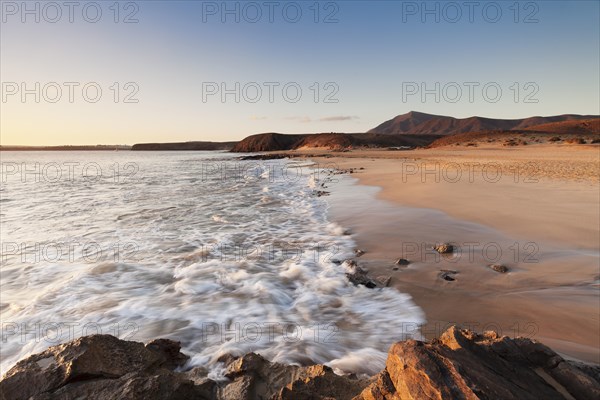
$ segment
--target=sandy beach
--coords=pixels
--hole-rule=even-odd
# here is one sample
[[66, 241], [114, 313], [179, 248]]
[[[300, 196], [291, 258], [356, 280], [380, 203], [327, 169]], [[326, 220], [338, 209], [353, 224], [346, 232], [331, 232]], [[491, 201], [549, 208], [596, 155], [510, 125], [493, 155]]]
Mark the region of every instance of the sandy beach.
[[[564, 356], [595, 363], [600, 363], [599, 337], [600, 323], [597, 311], [599, 303], [599, 178], [600, 154], [597, 146], [555, 146], [537, 145], [509, 149], [496, 146], [475, 149], [455, 148], [424, 149], [408, 151], [353, 151], [312, 158], [318, 163], [334, 165], [342, 169], [356, 168], [352, 175], [357, 181], [335, 186], [330, 197], [332, 217], [352, 231], [360, 249], [367, 252], [356, 261], [374, 277], [391, 277], [390, 285], [412, 296], [416, 304], [424, 310], [428, 323], [420, 328], [425, 338], [437, 337], [452, 322], [478, 330], [495, 330], [504, 335], [529, 337], [542, 341]], [[431, 249], [437, 243], [453, 243], [456, 250], [453, 255], [440, 255]], [[509, 273], [500, 273], [489, 268], [493, 264], [506, 266]], [[398, 257], [410, 260], [409, 266], [394, 265]], [[444, 270], [451, 279], [443, 279]]]

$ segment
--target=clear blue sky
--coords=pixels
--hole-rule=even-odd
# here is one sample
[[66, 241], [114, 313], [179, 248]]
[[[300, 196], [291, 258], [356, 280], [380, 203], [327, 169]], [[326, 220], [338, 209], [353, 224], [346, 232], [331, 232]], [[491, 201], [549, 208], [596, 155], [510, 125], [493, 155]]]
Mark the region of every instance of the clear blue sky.
[[[268, 2], [227, 2], [228, 9], [239, 9], [239, 23], [235, 14], [222, 15], [223, 2], [181, 1], [153, 1], [121, 2], [116, 24], [114, 1], [98, 1], [103, 15], [94, 23], [96, 9], [83, 2], [73, 10], [73, 22], [69, 22], [69, 9], [62, 7], [62, 16], [55, 24], [56, 10], [39, 5], [40, 23], [35, 21], [36, 14], [24, 14], [20, 2], [2, 2], [1, 51], [0, 63], [3, 88], [1, 123], [1, 144], [63, 144], [130, 143], [155, 141], [234, 140], [257, 132], [363, 132], [394, 116], [412, 110], [461, 117], [476, 115], [504, 118], [571, 113], [598, 114], [600, 106], [600, 10], [598, 1], [518, 1], [479, 1], [472, 14], [464, 2], [427, 2], [425, 7], [435, 12], [423, 15], [423, 2], [381, 1], [322, 1], [272, 2], [272, 22]], [[82, 86], [90, 83], [101, 88], [102, 96], [96, 104], [83, 97]], [[221, 90], [221, 83], [234, 90], [236, 81], [240, 86], [240, 102], [230, 93], [223, 103], [220, 93], [209, 95], [206, 90]], [[34, 93], [21, 98], [23, 83], [35, 92], [35, 83], [40, 82], [40, 102], [36, 104]], [[439, 102], [432, 93], [421, 99], [421, 84], [434, 91], [439, 81]], [[286, 101], [282, 87], [288, 83], [288, 99], [293, 99], [299, 86], [303, 92], [297, 102]], [[137, 90], [137, 103], [125, 103], [125, 96]], [[63, 82], [75, 82], [72, 102], [68, 101], [69, 88]], [[59, 85], [63, 95], [55, 104], [56, 90], [51, 81]], [[465, 82], [473, 82], [472, 102]], [[137, 23], [122, 22], [130, 13]], [[498, 87], [503, 91], [497, 102], [493, 102]], [[269, 84], [273, 89], [273, 102], [269, 101]], [[263, 90], [257, 101], [256, 85]], [[35, 10], [36, 2], [28, 2], [28, 7]], [[487, 100], [482, 87], [488, 84]], [[463, 93], [458, 98], [457, 85]], [[303, 14], [296, 18], [298, 8]]]

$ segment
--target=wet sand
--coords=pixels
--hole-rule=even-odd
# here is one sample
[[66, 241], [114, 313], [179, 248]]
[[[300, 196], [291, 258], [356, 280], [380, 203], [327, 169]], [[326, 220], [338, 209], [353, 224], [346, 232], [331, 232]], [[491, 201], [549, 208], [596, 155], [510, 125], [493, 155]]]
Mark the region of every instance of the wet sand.
[[[423, 309], [429, 322], [420, 329], [426, 338], [434, 338], [449, 324], [456, 323], [479, 330], [492, 329], [509, 336], [527, 336], [541, 341], [567, 357], [600, 364], [600, 255], [600, 187], [598, 181], [600, 150], [599, 146], [548, 146], [540, 145], [515, 148], [448, 148], [406, 151], [355, 151], [344, 153], [327, 153], [334, 158], [311, 157], [315, 162], [344, 168], [356, 168], [355, 173], [331, 186], [330, 213], [334, 220], [351, 229], [359, 247], [367, 253], [356, 260], [374, 277], [391, 276], [391, 286], [410, 294], [417, 305]], [[435, 243], [452, 242], [457, 250], [453, 255], [441, 256], [431, 249]], [[500, 264], [509, 268], [509, 273], [499, 273], [488, 267], [492, 264]], [[405, 257], [412, 262], [407, 266], [396, 266], [394, 260]], [[443, 280], [441, 270], [456, 271], [450, 275], [453, 281]]]

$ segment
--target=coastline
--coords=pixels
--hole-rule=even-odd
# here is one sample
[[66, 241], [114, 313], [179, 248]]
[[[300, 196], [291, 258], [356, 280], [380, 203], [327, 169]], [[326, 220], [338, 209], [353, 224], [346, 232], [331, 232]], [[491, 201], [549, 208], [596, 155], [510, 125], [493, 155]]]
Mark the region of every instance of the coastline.
[[[478, 331], [495, 330], [504, 335], [529, 337], [543, 342], [565, 357], [600, 364], [600, 350], [597, 345], [600, 328], [597, 312], [600, 259], [598, 252], [598, 182], [594, 180], [594, 171], [599, 166], [597, 148], [581, 150], [569, 148], [550, 153], [546, 147], [514, 150], [502, 149], [449, 149], [398, 152], [366, 151], [309, 156], [314, 162], [333, 165], [341, 169], [355, 168], [353, 179], [334, 188], [330, 197], [332, 220], [351, 230], [359, 248], [367, 252], [356, 261], [373, 276], [391, 276], [390, 286], [410, 295], [415, 303], [425, 312], [427, 323], [420, 328], [425, 339], [437, 338], [449, 325], [458, 324]], [[442, 172], [445, 164], [455, 168], [458, 160], [482, 164], [501, 163], [502, 171], [512, 171], [516, 164], [521, 174], [507, 173], [496, 181], [482, 179], [482, 167], [472, 170], [470, 179], [452, 180]], [[430, 247], [441, 242], [455, 243], [460, 250], [451, 257], [436, 257]], [[510, 270], [505, 275], [488, 268], [491, 264], [503, 264]], [[453, 282], [441, 279], [441, 270], [455, 271]], [[394, 260], [409, 257], [411, 265], [396, 266]], [[411, 174], [415, 165], [431, 173], [423, 179], [421, 172]], [[501, 250], [502, 256], [488, 255], [490, 250]], [[441, 178], [437, 182], [432, 172], [437, 169]], [[534, 162], [535, 174], [527, 170]]]
[[[362, 400], [377, 398], [421, 398], [424, 387], [444, 398], [470, 397], [482, 394], [482, 398], [525, 398], [533, 392], [546, 398], [594, 398], [600, 393], [598, 384], [597, 309], [599, 278], [594, 267], [599, 258], [590, 233], [597, 216], [595, 194], [598, 185], [587, 178], [560, 181], [562, 185], [573, 185], [569, 204], [556, 202], [565, 193], [554, 194], [555, 182], [543, 175], [529, 186], [509, 175], [507, 180], [462, 182], [445, 178], [428, 182], [418, 173], [407, 174], [405, 181], [397, 170], [417, 165], [430, 172], [456, 163], [436, 152], [429, 162], [416, 151], [391, 153], [358, 151], [349, 153], [298, 156], [308, 159], [308, 166], [326, 169], [325, 177], [309, 196], [327, 196], [326, 222], [335, 225], [335, 232], [351, 242], [343, 254], [337, 253], [337, 262], [349, 258], [355, 248], [354, 259], [377, 282], [377, 286], [358, 287], [346, 296], [332, 295], [360, 306], [353, 314], [343, 310], [342, 320], [364, 317], [360, 325], [368, 332], [359, 349], [342, 361], [364, 369], [371, 361], [381, 357], [367, 342], [393, 341], [380, 371], [338, 375], [336, 363], [314, 365], [273, 359], [273, 353], [247, 347], [241, 352], [226, 352], [219, 355], [219, 375], [211, 374], [207, 361], [188, 348], [190, 337], [169, 334], [159, 339], [144, 339], [145, 343], [121, 340], [111, 335], [88, 335], [20, 359], [0, 381], [0, 391], [15, 399], [44, 398], [49, 391], [58, 396], [115, 398], [119, 395], [153, 398], [200, 398], [225, 400], [264, 398], [290, 399], [332, 398]], [[559, 227], [550, 233], [565, 240], [554, 240], [545, 227], [528, 227], [534, 235], [502, 228], [501, 205], [514, 211], [513, 218], [534, 219], [552, 213]], [[489, 254], [478, 253], [482, 245], [492, 245], [506, 252], [495, 262], [508, 268], [507, 273], [489, 268]], [[425, 314], [426, 324], [403, 316], [406, 304], [418, 306]], [[434, 252], [433, 247], [443, 242], [455, 246], [451, 255]], [[386, 304], [381, 295], [395, 295], [395, 288], [407, 301]], [[512, 253], [515, 242], [520, 252], [528, 242], [537, 246], [534, 254]], [[488, 209], [472, 209], [472, 200], [487, 196]], [[508, 196], [495, 199], [489, 185], [499, 185]], [[575, 214], [577, 224], [567, 224], [572, 215], [563, 215], [557, 210], [566, 209]], [[419, 339], [438, 339], [425, 342], [408, 340], [407, 333], [413, 333]], [[347, 278], [337, 269], [330, 283]], [[525, 213], [519, 206], [523, 202], [536, 204]], [[396, 258], [409, 258], [409, 265], [396, 265]], [[385, 321], [391, 318], [403, 323], [386, 326]], [[536, 202], [534, 194], [543, 193], [543, 201]], [[476, 219], [484, 217], [493, 221], [487, 225]], [[302, 219], [300, 227], [316, 221]], [[471, 218], [456, 217], [462, 212]], [[292, 282], [299, 275], [289, 275]], [[33, 380], [35, 385], [22, 385]]]

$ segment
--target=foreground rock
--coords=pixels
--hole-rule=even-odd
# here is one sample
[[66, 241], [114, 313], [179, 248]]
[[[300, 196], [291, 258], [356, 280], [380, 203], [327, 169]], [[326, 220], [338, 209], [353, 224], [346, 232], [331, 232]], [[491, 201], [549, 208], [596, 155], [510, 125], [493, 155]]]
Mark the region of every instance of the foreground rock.
[[55, 346], [19, 362], [5, 375], [0, 383], [0, 399], [71, 399], [82, 398], [109, 399], [133, 399], [138, 398], [159, 399], [209, 398], [210, 393], [204, 393], [203, 387], [195, 385], [181, 374], [171, 372], [175, 368], [184, 364], [190, 358], [180, 353], [180, 344], [163, 338], [146, 344], [121, 340], [109, 335], [94, 335], [80, 338], [66, 344]]
[[530, 399], [591, 399], [600, 397], [600, 384], [597, 379], [599, 366], [584, 370], [566, 361], [547, 347], [530, 339], [499, 337], [493, 331], [480, 335], [451, 326], [438, 340], [428, 343], [411, 340], [394, 344], [389, 351], [385, 369], [377, 376], [375, 381], [365, 389], [357, 399], [363, 400], [382, 399]]
[[366, 379], [359, 379], [336, 375], [331, 368], [323, 365], [315, 365], [306, 367], [290, 366], [269, 362], [259, 355], [251, 353], [233, 361], [228, 365], [226, 376], [232, 381], [225, 384], [218, 391], [216, 398], [229, 400], [240, 399], [274, 399], [289, 400], [296, 399], [300, 400], [319, 399], [351, 399], [358, 395], [370, 382]]
[[269, 362], [258, 354], [250, 353], [240, 358], [223, 357], [226, 381], [218, 383], [207, 378], [205, 368], [198, 367], [185, 372], [175, 372], [189, 358], [180, 352], [179, 343], [163, 338], [147, 344], [123, 341], [108, 335], [96, 335], [82, 338], [49, 349], [19, 362], [4, 377], [0, 384], [0, 398], [5, 399], [164, 399], [216, 399], [220, 400], [271, 399], [327, 399], [382, 400], [389, 399], [591, 399], [600, 397], [600, 367], [580, 367], [566, 361], [545, 346], [529, 339], [500, 337], [491, 331], [481, 335], [451, 326], [438, 340], [428, 343], [411, 340], [394, 344], [389, 351], [385, 369], [373, 378], [361, 379], [351, 376], [338, 376], [328, 367], [321, 365], [302, 367]]

